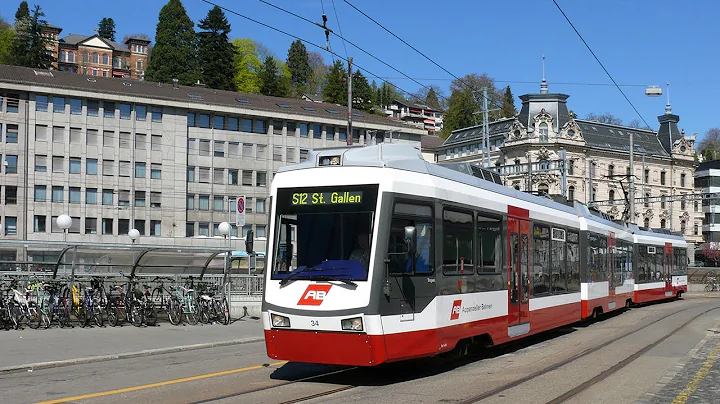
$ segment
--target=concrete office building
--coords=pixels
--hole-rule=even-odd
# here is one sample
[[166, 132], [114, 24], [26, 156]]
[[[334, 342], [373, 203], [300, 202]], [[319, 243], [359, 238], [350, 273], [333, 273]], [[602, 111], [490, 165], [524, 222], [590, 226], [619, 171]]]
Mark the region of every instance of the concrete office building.
[[[62, 241], [64, 236], [55, 219], [65, 213], [74, 219], [66, 241], [129, 244], [128, 231], [133, 228], [139, 229], [142, 244], [168, 245], [224, 246], [218, 230], [219, 222], [235, 220], [228, 212], [238, 195], [247, 197], [247, 224], [240, 230], [233, 228], [232, 235], [243, 239], [249, 229], [254, 229], [256, 251], [264, 252], [268, 218], [268, 190], [277, 167], [306, 160], [310, 148], [345, 146], [348, 135], [356, 146], [383, 141], [392, 132], [392, 142], [411, 142], [419, 148], [425, 130], [362, 112], [353, 115], [353, 134], [346, 133], [346, 108], [338, 105], [149, 82], [86, 76], [69, 72], [40, 70], [11, 66], [0, 66], [0, 152], [3, 164], [0, 168], [0, 221], [3, 225], [2, 239]], [[1, 248], [0, 261], [39, 259], [46, 252]], [[237, 250], [245, 249], [237, 242], [232, 247]]]

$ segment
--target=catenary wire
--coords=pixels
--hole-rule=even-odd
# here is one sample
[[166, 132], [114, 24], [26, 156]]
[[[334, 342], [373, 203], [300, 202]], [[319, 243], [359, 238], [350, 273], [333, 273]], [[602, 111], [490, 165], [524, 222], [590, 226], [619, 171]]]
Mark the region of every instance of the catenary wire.
[[622, 89], [617, 83], [613, 77], [589, 45], [563, 10], [556, 0], [552, 0], [560, 12], [563, 16], [595, 59], [613, 83], [633, 109], [636, 113], [642, 120], [645, 125], [649, 128], [651, 127], [644, 118]]
[[[293, 34], [257, 20], [223, 6], [221, 6], [209, 0], [199, 0], [213, 6], [216, 6], [227, 12], [270, 29], [301, 41], [319, 49], [327, 51], [347, 63], [347, 59], [335, 52], [313, 42], [299, 37]], [[378, 75], [354, 63], [356, 68], [365, 72], [371, 77], [376, 78], [394, 87], [403, 93], [412, 96], [417, 99], [412, 93], [401, 88], [394, 84], [383, 79]], [[404, 76], [411, 79], [409, 76], [378, 58], [346, 39], [346, 41], [360, 50]], [[316, 26], [319, 26], [315, 22], [261, 0], [258, 0], [265, 4], [289, 13], [302, 19]], [[418, 84], [425, 88], [430, 88], [414, 80]], [[333, 32], [334, 35], [339, 35]], [[447, 99], [447, 96], [442, 98]]]
[[340, 37], [341, 37], [346, 57], [347, 58], [349, 57], [348, 54], [345, 42], [343, 35], [336, 8], [334, 0], [331, 0], [334, 12], [338, 26], [338, 29], [340, 33]]

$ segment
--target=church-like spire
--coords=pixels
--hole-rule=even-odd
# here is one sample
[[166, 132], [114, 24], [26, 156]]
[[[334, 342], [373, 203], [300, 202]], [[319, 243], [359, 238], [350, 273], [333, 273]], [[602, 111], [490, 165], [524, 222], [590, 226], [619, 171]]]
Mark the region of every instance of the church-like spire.
[[672, 114], [671, 104], [670, 103], [670, 99], [669, 82], [666, 82], [667, 94], [667, 103], [665, 109], [665, 114]]
[[545, 72], [545, 57], [543, 54], [542, 59], [542, 79], [540, 93], [543, 94], [547, 94], [548, 92], [548, 86], [546, 81]]

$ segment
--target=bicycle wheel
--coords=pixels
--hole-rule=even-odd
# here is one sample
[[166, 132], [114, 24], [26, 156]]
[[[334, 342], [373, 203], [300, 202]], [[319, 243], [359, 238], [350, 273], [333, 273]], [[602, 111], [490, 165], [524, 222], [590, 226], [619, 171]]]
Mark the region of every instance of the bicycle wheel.
[[84, 304], [81, 303], [81, 305], [77, 306], [72, 310], [73, 314], [76, 318], [80, 326], [84, 328], [85, 327], [89, 325], [88, 313], [84, 305]]
[[197, 307], [199, 312], [200, 320], [201, 322], [205, 324], [209, 324], [211, 321], [211, 311], [209, 306], [208, 301], [203, 300]]
[[195, 325], [199, 323], [198, 307], [195, 301], [190, 301], [188, 307], [186, 308], [185, 317], [187, 322], [192, 325]]
[[155, 305], [152, 301], [145, 302], [145, 307], [144, 316], [146, 325], [151, 326], [155, 326], [157, 323], [157, 313]]
[[34, 329], [38, 329], [42, 322], [42, 316], [40, 310], [36, 307], [34, 303], [30, 303], [28, 307], [28, 318], [26, 323], [30, 328]]
[[222, 305], [222, 323], [227, 326], [230, 322], [230, 310], [229, 303], [227, 298], [223, 298]]
[[168, 303], [166, 310], [168, 315], [168, 321], [173, 325], [179, 325], [182, 320], [182, 311], [177, 301], [172, 298]]
[[107, 310], [108, 323], [113, 327], [116, 327], [119, 323], [119, 310], [116, 302], [112, 303], [109, 302], [106, 306]]
[[132, 323], [134, 326], [139, 327], [143, 325], [144, 319], [144, 314], [140, 304], [138, 303], [133, 303], [133, 305], [130, 311], [131, 311]]
[[709, 283], [706, 283], [705, 286], [705, 291], [708, 292], [712, 291], [713, 287], [713, 285]]
[[104, 325], [104, 321], [102, 311], [100, 307], [95, 304], [94, 304], [92, 308], [92, 317], [94, 321], [94, 322], [98, 327], [102, 327]]

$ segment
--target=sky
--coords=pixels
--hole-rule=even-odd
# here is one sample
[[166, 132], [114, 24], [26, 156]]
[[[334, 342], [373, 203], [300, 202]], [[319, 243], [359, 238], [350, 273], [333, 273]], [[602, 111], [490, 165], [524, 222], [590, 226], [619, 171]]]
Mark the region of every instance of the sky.
[[[685, 129], [686, 135], [699, 134], [699, 140], [709, 128], [720, 127], [713, 100], [720, 90], [716, 74], [720, 55], [717, 51], [719, 2], [711, 0], [680, 2], [669, 0], [556, 0], [571, 21], [638, 111], [637, 113], [601, 67], [551, 0], [468, 0], [395, 2], [375, 0], [265, 0], [313, 21], [321, 22], [324, 6], [329, 28], [423, 85], [438, 85], [449, 95], [448, 88], [452, 77], [349, 6], [348, 1], [458, 77], [471, 73], [485, 73], [494, 78], [498, 87], [510, 85], [519, 109], [519, 95], [539, 92], [544, 54], [549, 91], [569, 94], [568, 105], [581, 119], [589, 113], [611, 113], [629, 123], [634, 119], [645, 120], [654, 130], [658, 128], [657, 116], [663, 114], [667, 100], [666, 82], [670, 83], [671, 111], [680, 116], [679, 127]], [[121, 3], [75, 0], [70, 8], [64, 0], [29, 0], [30, 5], [40, 5], [49, 23], [63, 28], [61, 37], [71, 33], [91, 35], [101, 17], [111, 17], [115, 20], [118, 42], [125, 34], [146, 33], [153, 39], [160, 9], [166, 0], [126, 0]], [[320, 45], [325, 45], [325, 35], [321, 28], [255, 0], [211, 0], [216, 4]], [[352, 56], [355, 65], [366, 69], [365, 75], [386, 78], [405, 91], [415, 92], [422, 87], [350, 45], [331, 35], [330, 48], [339, 54]], [[284, 60], [293, 38], [226, 11], [232, 29], [231, 38], [249, 37], [265, 45]], [[197, 23], [213, 6], [202, 0], [181, 0], [191, 19]], [[11, 21], [20, 0], [3, 0], [0, 15]], [[663, 90], [663, 97], [653, 98], [645, 96], [645, 87], [658, 84]], [[306, 43], [309, 50], [320, 51], [328, 65], [333, 62], [330, 54]]]

